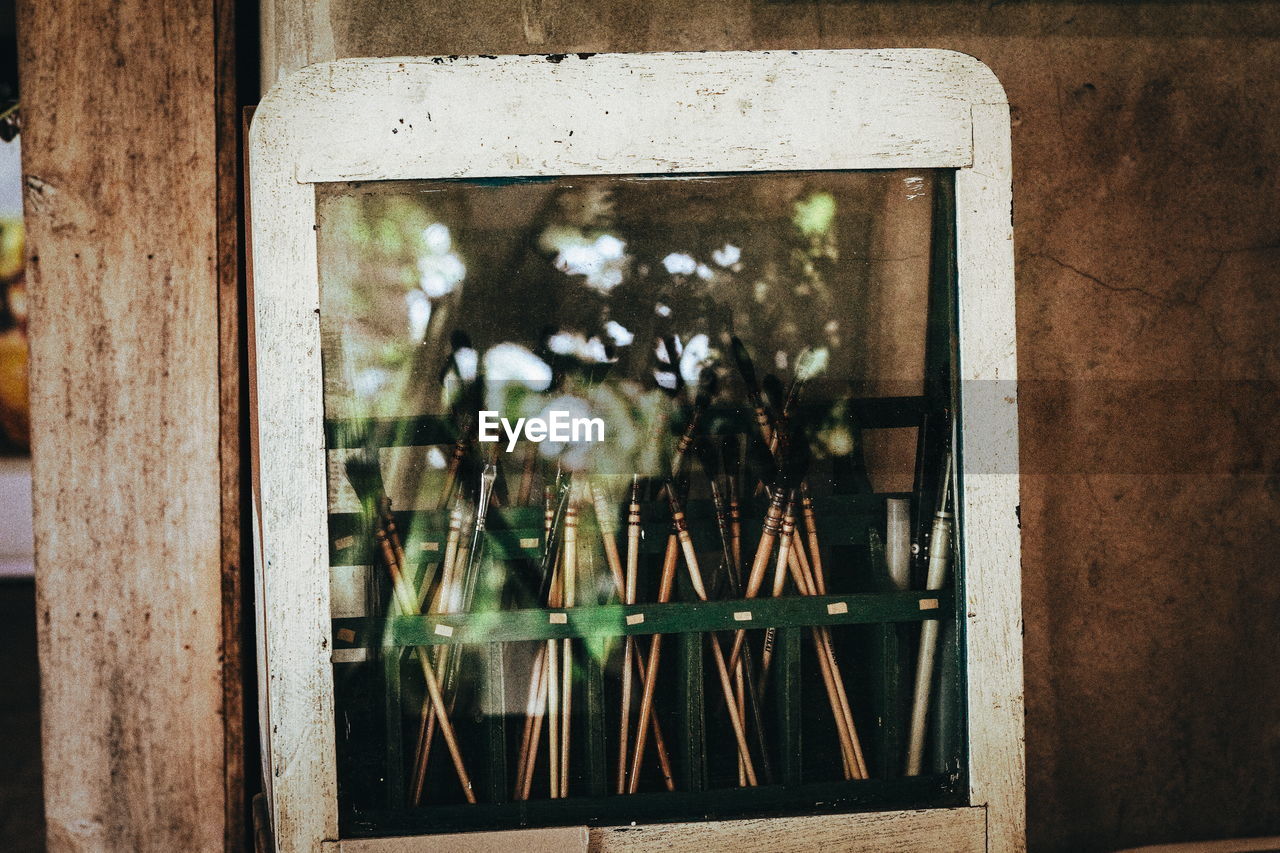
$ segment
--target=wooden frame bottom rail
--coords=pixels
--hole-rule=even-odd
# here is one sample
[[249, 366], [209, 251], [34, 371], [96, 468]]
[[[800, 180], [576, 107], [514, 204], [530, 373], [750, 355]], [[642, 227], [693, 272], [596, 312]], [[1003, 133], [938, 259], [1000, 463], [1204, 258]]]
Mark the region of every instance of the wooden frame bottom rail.
[[425, 836], [329, 841], [322, 844], [323, 853], [486, 853], [516, 850], [528, 853], [660, 853], [676, 849], [746, 853], [808, 853], [815, 850], [837, 850], [852, 853], [982, 853], [986, 850], [987, 819], [985, 807], [963, 807], [784, 818], [770, 818], [606, 828], [570, 827]]

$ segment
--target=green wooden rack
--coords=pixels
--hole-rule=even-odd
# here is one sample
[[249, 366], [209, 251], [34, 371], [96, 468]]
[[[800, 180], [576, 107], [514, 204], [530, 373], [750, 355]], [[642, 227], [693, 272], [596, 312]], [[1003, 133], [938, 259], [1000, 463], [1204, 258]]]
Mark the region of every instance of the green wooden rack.
[[[382, 795], [343, 810], [344, 831], [356, 835], [434, 832], [577, 823], [610, 824], [690, 818], [954, 804], [962, 799], [964, 780], [962, 720], [951, 720], [950, 754], [940, 772], [909, 779], [899, 777], [909, 679], [902, 677], [912, 637], [903, 628], [930, 618], [955, 624], [960, 617], [954, 587], [936, 591], [841, 592], [824, 596], [698, 601], [687, 590], [673, 603], [599, 604], [560, 609], [524, 608], [448, 614], [333, 619], [334, 649], [362, 648], [372, 652], [365, 664], [334, 664], [337, 668], [363, 666], [379, 670], [383, 698], [380, 748]], [[510, 802], [513, 727], [522, 721], [522, 707], [511, 708], [505, 684], [508, 645], [568, 638], [582, 640], [597, 651], [582, 656], [576, 691], [581, 698], [581, 797]], [[486, 720], [465, 740], [470, 763], [484, 766], [475, 776], [481, 804], [470, 806], [445, 800], [410, 808], [405, 790], [415, 733], [406, 729], [418, 706], [405, 698], [405, 680], [414, 677], [408, 649], [457, 644], [484, 658]], [[676, 671], [678, 722], [669, 741], [679, 790], [610, 796], [612, 755], [602, 650], [624, 636], [672, 635], [668, 665]], [[778, 628], [772, 695], [773, 782], [753, 789], [710, 786], [705, 721], [720, 693], [705, 694], [704, 658], [707, 634]], [[810, 626], [867, 626], [856, 647], [867, 663], [859, 667], [859, 726], [873, 779], [814, 782], [804, 769], [804, 639]], [[816, 500], [817, 520], [834, 579], [851, 563], [862, 563], [862, 577], [882, 554], [873, 531], [885, 498], [902, 495], [840, 495]], [[491, 512], [486, 558], [497, 563], [536, 562], [543, 550], [541, 507], [514, 507]], [[416, 574], [443, 551], [445, 512], [397, 512], [398, 529], [405, 531], [408, 569]], [[330, 516], [332, 565], [372, 564], [370, 520], [354, 512]], [[712, 513], [710, 501], [693, 500], [686, 507], [696, 547], [705, 553], [718, 546], [712, 523], [698, 524]], [[641, 517], [659, 519], [644, 525], [641, 552], [652, 556], [664, 548], [670, 525], [658, 504], [645, 505]], [[958, 665], [939, 686], [950, 707], [963, 708]], [[598, 541], [599, 529], [591, 512], [581, 514], [580, 542]], [[744, 524], [743, 553], [753, 553], [755, 542]], [[959, 657], [959, 644], [953, 641], [944, 653]]]

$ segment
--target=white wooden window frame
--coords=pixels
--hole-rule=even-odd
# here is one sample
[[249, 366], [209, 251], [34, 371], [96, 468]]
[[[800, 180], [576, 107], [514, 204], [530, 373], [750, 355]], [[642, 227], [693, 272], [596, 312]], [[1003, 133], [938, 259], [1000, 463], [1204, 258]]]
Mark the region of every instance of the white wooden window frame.
[[[684, 839], [702, 849], [801, 850], [821, 841], [852, 850], [1021, 850], [1024, 846], [1024, 764], [1013, 271], [1009, 113], [1003, 89], [987, 67], [967, 55], [941, 50], [854, 50], [371, 59], [340, 60], [306, 67], [272, 89], [255, 113], [249, 136], [252, 277], [250, 318], [254, 530], [261, 724], [266, 788], [278, 851], [393, 851], [531, 849], [647, 850], [666, 849]], [[574, 828], [356, 841], [339, 839], [334, 725], [315, 184], [336, 181], [893, 168], [955, 168], [961, 433], [966, 458], [960, 509], [965, 576], [970, 795], [968, 807], [699, 824], [669, 824], [628, 830]]]

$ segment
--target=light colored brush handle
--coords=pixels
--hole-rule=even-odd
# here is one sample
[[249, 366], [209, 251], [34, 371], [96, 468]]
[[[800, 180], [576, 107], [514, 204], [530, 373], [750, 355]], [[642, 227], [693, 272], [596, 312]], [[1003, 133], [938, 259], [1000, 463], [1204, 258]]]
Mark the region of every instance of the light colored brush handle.
[[885, 553], [888, 577], [895, 589], [906, 590], [910, 584], [910, 502], [906, 499], [892, 499], [886, 499], [886, 541]]

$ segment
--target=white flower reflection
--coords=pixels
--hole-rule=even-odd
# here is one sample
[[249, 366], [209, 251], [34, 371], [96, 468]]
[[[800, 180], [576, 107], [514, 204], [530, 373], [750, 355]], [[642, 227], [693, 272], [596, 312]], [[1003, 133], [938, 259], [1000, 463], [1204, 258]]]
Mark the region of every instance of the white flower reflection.
[[548, 349], [559, 355], [570, 356], [585, 362], [601, 363], [611, 361], [604, 345], [600, 338], [594, 336], [588, 339], [580, 333], [562, 331], [549, 336], [547, 340]]
[[353, 389], [358, 397], [366, 399], [374, 399], [392, 376], [389, 371], [378, 367], [368, 367], [356, 372], [353, 378]]
[[584, 276], [587, 285], [601, 293], [607, 294], [623, 281], [629, 258], [625, 252], [626, 242], [611, 234], [603, 233], [593, 238], [587, 236], [577, 229], [563, 226], [555, 226], [545, 229], [538, 242], [544, 250], [557, 252], [553, 263], [556, 268], [568, 275]]
[[415, 342], [422, 342], [426, 336], [432, 311], [430, 300], [422, 290], [412, 290], [405, 294], [408, 312], [409, 332], [411, 340]]
[[423, 240], [429, 250], [435, 254], [442, 254], [450, 251], [452, 243], [448, 227], [441, 223], [434, 223], [423, 230]]
[[466, 275], [466, 267], [456, 253], [452, 252], [452, 240], [448, 227], [441, 223], [434, 223], [423, 230], [422, 240], [427, 252], [418, 258], [419, 286], [426, 296], [432, 299], [438, 299], [452, 292]]
[[739, 261], [741, 257], [741, 249], [734, 245], [726, 243], [725, 246], [712, 252], [712, 259], [718, 266], [725, 267], [730, 267]]
[[617, 347], [622, 347], [630, 345], [634, 339], [634, 335], [626, 328], [616, 321], [610, 320], [605, 327], [606, 333]]
[[694, 258], [687, 254], [683, 253], [672, 253], [663, 258], [662, 262], [668, 273], [674, 275], [690, 275], [694, 273], [698, 265]]
[[475, 381], [479, 357], [477, 352], [469, 347], [463, 347], [456, 350], [453, 355], [454, 367], [460, 379], [465, 382]]
[[698, 381], [703, 368], [710, 365], [713, 361], [710, 349], [710, 340], [706, 334], [697, 334], [692, 337], [684, 347], [680, 357], [680, 373], [686, 383], [690, 385], [696, 385]]
[[552, 369], [530, 350], [520, 345], [508, 342], [496, 345], [488, 349], [484, 355], [484, 369], [486, 381], [492, 383], [517, 383], [531, 390], [538, 391], [546, 390], [550, 386], [552, 379]]

